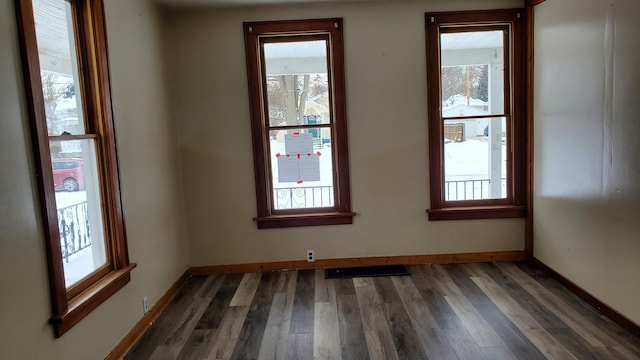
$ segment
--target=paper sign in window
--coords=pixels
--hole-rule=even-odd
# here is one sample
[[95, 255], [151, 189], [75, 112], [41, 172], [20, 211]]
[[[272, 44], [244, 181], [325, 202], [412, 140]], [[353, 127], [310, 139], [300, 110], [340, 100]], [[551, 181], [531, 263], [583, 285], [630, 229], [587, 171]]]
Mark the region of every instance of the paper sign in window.
[[319, 154], [310, 153], [305, 155], [301, 155], [277, 156], [278, 166], [278, 178], [279, 182], [296, 182], [300, 183], [304, 181], [320, 181], [320, 169]]
[[313, 154], [307, 155], [302, 155], [299, 160], [299, 164], [300, 178], [301, 181], [320, 181], [320, 163], [318, 154]]
[[285, 148], [286, 154], [293, 156], [298, 154], [305, 155], [313, 152], [313, 134], [309, 133], [301, 133], [295, 134], [285, 134]]
[[278, 156], [278, 172], [279, 182], [297, 182], [299, 179], [299, 167], [298, 160], [297, 156]]

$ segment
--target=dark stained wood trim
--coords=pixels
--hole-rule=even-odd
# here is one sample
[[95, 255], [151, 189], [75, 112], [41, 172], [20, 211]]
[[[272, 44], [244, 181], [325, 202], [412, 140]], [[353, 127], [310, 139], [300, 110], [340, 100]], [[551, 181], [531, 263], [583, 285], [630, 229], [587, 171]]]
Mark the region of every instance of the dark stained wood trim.
[[329, 213], [317, 213], [288, 215], [274, 215], [266, 217], [256, 218], [253, 219], [258, 223], [258, 229], [305, 226], [311, 226], [332, 225], [349, 224], [353, 224], [353, 218], [357, 214], [352, 212], [346, 213], [333, 212]]
[[429, 13], [425, 14], [426, 32], [426, 52], [427, 94], [428, 100], [427, 104], [428, 126], [429, 162], [430, 186], [430, 200], [432, 209], [439, 209], [443, 207], [444, 198], [444, 194], [442, 190], [444, 186], [443, 176], [444, 172], [443, 165], [443, 153], [444, 139], [443, 128], [437, 119], [440, 119], [440, 105], [436, 106], [429, 106], [431, 103], [440, 104], [440, 86], [439, 69], [437, 73], [431, 70], [440, 68], [440, 58], [431, 56], [428, 54], [439, 54], [439, 47], [438, 24], [431, 21]]
[[129, 265], [128, 245], [124, 218], [120, 185], [119, 162], [118, 163], [116, 134], [113, 116], [110, 79], [110, 71], [108, 57], [108, 38], [106, 30], [106, 23], [103, 0], [99, 0], [92, 3], [93, 18], [95, 37], [97, 75], [100, 92], [100, 99], [101, 125], [104, 136], [100, 137], [104, 147], [105, 158], [102, 163], [105, 180], [108, 184], [105, 196], [111, 227], [111, 237], [116, 240], [112, 243], [112, 257], [116, 270]]
[[[259, 229], [267, 228], [343, 224], [351, 224], [353, 215], [351, 210], [346, 100], [345, 88], [343, 23], [341, 18], [283, 21], [249, 22], [244, 23], [245, 47], [254, 163], [257, 215], [255, 219]], [[333, 207], [324, 209], [297, 209], [275, 210], [273, 205], [268, 140], [268, 135], [270, 128], [266, 122], [264, 105], [265, 101], [263, 78], [264, 65], [261, 60], [260, 42], [291, 41], [300, 36], [311, 39], [321, 37], [327, 40], [327, 59], [329, 67], [330, 98], [329, 98], [332, 117], [330, 124], [321, 124], [320, 127], [330, 127], [332, 132], [332, 151], [334, 166], [334, 187], [335, 201]], [[274, 36], [273, 40], [263, 36]], [[326, 216], [318, 216], [321, 211]]]
[[331, 139], [335, 139], [335, 145], [337, 150], [335, 152], [335, 166], [336, 170], [334, 187], [336, 187], [335, 192], [338, 212], [345, 213], [351, 213], [351, 210], [348, 140], [348, 135], [346, 93], [346, 81], [344, 51], [343, 22], [341, 18], [330, 20], [337, 25], [332, 31], [331, 43], [329, 80], [333, 83], [332, 92], [330, 98], [332, 109], [332, 122], [334, 125], [334, 132]]
[[[444, 24], [449, 25], [469, 25], [475, 23], [486, 24], [512, 22], [515, 14], [523, 9], [496, 9], [494, 10], [459, 11], [447, 12], [438, 12], [426, 13], [426, 17], [425, 17], [427, 24], [431, 23], [436, 25], [440, 25]], [[432, 23], [431, 21], [432, 16], [434, 21]]]
[[260, 77], [259, 48], [258, 33], [254, 29], [254, 25], [244, 23], [244, 29], [245, 51], [249, 97], [254, 165], [254, 169], [257, 212], [258, 216], [265, 216], [269, 214], [270, 204], [265, 200], [269, 198], [267, 188], [268, 182], [267, 163], [264, 140], [265, 138], [265, 130], [262, 120], [263, 115], [262, 108], [262, 95], [260, 89], [259, 82], [255, 83]]
[[526, 157], [525, 180], [525, 187], [527, 210], [525, 222], [525, 251], [527, 259], [532, 259], [534, 250], [533, 229], [533, 158], [534, 155], [533, 150], [533, 130], [534, 94], [534, 14], [533, 5], [527, 4], [524, 17], [525, 25], [524, 33], [525, 39], [525, 101], [526, 137], [526, 148], [525, 153]]
[[112, 263], [113, 262], [109, 261], [102, 266], [101, 268], [95, 269], [93, 273], [87, 277], [79, 281], [66, 289], [67, 297], [68, 301], [70, 301], [92, 286], [92, 285], [97, 283], [108, 275], [112, 272], [114, 268]]
[[75, 298], [69, 301], [67, 310], [63, 313], [59, 315], [55, 315], [50, 319], [50, 323], [54, 326], [55, 336], [59, 337], [63, 335], [81, 320], [88, 315], [100, 305], [124, 286], [130, 282], [130, 273], [136, 266], [136, 264], [131, 264], [125, 268], [110, 272], [109, 274], [80, 294]]
[[128, 333], [115, 347], [104, 360], [109, 360], [122, 359], [128, 352], [140, 339], [144, 334], [187, 283], [191, 276], [190, 277], [189, 269], [182, 274], [166, 292], [163, 296], [159, 298], [155, 305], [151, 307], [150, 311], [139, 320]]
[[640, 338], [640, 324], [637, 324], [622, 314], [607, 305], [573, 282], [538, 259], [534, 257], [529, 261], [532, 265], [539, 268], [557, 281], [580, 298], [619, 325], [631, 333]]
[[24, 76], [24, 81], [32, 142], [34, 150], [36, 177], [39, 189], [39, 197], [44, 226], [43, 227], [45, 239], [53, 239], [45, 242], [48, 268], [52, 313], [57, 314], [67, 310], [67, 297], [64, 285], [64, 272], [62, 262], [52, 260], [62, 258], [61, 248], [59, 238], [55, 197], [47, 195], [55, 192], [51, 175], [52, 171], [48, 142], [39, 139], [47, 139], [48, 134], [44, 104], [44, 98], [41, 85], [39, 58], [33, 14], [32, 0], [16, 0], [17, 19], [22, 57], [22, 69]]
[[514, 206], [526, 206], [526, 185], [527, 161], [526, 154], [528, 134], [527, 135], [526, 102], [525, 74], [526, 69], [525, 56], [526, 37], [523, 19], [525, 15], [524, 9], [519, 9], [518, 14], [519, 21], [513, 22], [513, 42], [511, 46], [513, 53], [513, 81], [513, 86], [511, 95], [513, 107], [512, 110], [511, 132], [512, 136], [512, 146], [513, 154], [511, 158], [513, 164], [511, 169], [512, 173], [511, 192]]
[[525, 0], [525, 6], [535, 6], [540, 4], [546, 1], [547, 0]]
[[437, 209], [428, 209], [427, 211], [430, 221], [441, 220], [463, 220], [484, 219], [507, 218], [524, 218], [528, 209], [524, 206], [518, 206], [506, 205], [504, 206], [481, 206], [461, 207]]
[[297, 269], [318, 269], [338, 267], [349, 267], [404, 264], [408, 265], [417, 264], [435, 264], [458, 263], [484, 262], [503, 261], [520, 261], [524, 260], [524, 251], [501, 251], [499, 252], [484, 252], [449, 254], [419, 255], [394, 256], [354, 258], [330, 259], [320, 259], [313, 262], [308, 262], [304, 260], [281, 261], [277, 262], [258, 263], [223, 265], [191, 267], [189, 272], [193, 276], [200, 276], [204, 275], [237, 273], [260, 272], [284, 270]]

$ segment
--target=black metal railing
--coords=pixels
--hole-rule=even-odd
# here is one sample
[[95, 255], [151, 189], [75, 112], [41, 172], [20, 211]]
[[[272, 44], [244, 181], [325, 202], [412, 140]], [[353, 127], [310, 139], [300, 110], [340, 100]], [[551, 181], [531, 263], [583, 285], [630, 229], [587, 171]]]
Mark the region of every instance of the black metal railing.
[[83, 249], [92, 245], [89, 223], [89, 218], [87, 202], [84, 202], [58, 209], [58, 217], [60, 238], [63, 258], [65, 262], [69, 262], [69, 257]]
[[313, 208], [314, 207], [330, 207], [334, 206], [334, 197], [333, 186], [319, 186], [315, 187], [304, 187], [282, 188], [274, 188], [275, 209]]
[[[445, 181], [445, 200], [449, 201], [452, 200], [472, 200], [487, 199], [491, 198], [490, 185], [492, 180], [488, 179], [475, 179], [471, 180], [457, 180]], [[501, 181], [502, 193], [505, 193], [506, 181], [504, 177]]]

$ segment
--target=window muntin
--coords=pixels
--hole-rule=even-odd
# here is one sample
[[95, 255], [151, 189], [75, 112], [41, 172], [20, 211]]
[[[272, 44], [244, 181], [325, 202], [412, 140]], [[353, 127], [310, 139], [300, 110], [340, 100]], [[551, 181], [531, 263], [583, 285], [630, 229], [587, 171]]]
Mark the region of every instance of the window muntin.
[[521, 28], [519, 10], [498, 10], [494, 11], [442, 13], [426, 14], [427, 30], [428, 104], [429, 110], [431, 207], [428, 211], [431, 219], [445, 219], [444, 210], [458, 211], [454, 218], [467, 218], [462, 212], [469, 212], [470, 218], [522, 216], [524, 167], [524, 124], [522, 104], [522, 81]]
[[23, 64], [34, 148], [34, 153], [44, 226], [51, 294], [52, 318], [56, 337], [61, 336], [89, 313], [130, 281], [130, 272], [136, 265], [129, 263], [121, 209], [113, 123], [111, 116], [103, 6], [102, 0], [19, 0], [17, 8]]
[[252, 123], [258, 215], [255, 219], [259, 228], [272, 227], [321, 225], [352, 223], [350, 206], [344, 79], [344, 66], [341, 19], [312, 20], [245, 23], [245, 40]]

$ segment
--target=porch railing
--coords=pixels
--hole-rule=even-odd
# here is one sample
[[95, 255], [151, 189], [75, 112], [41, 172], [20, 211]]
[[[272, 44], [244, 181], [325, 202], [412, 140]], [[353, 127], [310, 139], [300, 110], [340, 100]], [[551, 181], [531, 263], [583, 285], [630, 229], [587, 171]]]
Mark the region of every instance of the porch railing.
[[87, 201], [58, 209], [58, 217], [60, 238], [63, 258], [65, 262], [69, 262], [69, 257], [83, 249], [91, 246], [91, 239]]
[[[307, 208], [320, 207], [330, 207], [334, 206], [334, 194], [332, 186], [319, 186], [315, 187], [274, 188], [275, 209], [279, 210], [284, 209]], [[445, 200], [472, 200], [487, 199], [491, 198], [490, 186], [491, 182], [490, 179], [475, 179], [471, 180], [455, 180], [445, 181]], [[506, 180], [504, 177], [501, 181], [502, 195], [506, 190]]]
[[[491, 198], [490, 185], [490, 179], [475, 179], [471, 180], [457, 180], [445, 181], [445, 200], [472, 200], [487, 199]], [[505, 194], [506, 190], [506, 180], [504, 177], [501, 181], [502, 194]]]
[[315, 187], [304, 187], [282, 188], [274, 188], [275, 209], [313, 208], [314, 207], [330, 207], [334, 206], [334, 197], [333, 186], [319, 186]]

